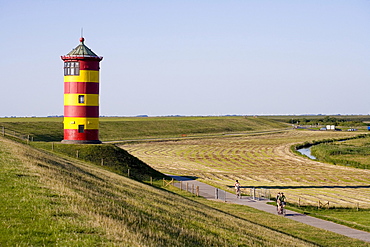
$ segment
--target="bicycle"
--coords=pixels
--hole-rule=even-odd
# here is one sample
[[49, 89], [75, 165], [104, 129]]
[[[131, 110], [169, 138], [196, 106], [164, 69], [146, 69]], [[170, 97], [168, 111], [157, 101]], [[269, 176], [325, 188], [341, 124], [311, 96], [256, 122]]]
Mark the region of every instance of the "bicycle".
[[237, 198], [241, 198], [241, 192], [239, 187], [234, 190], [236, 190], [236, 194]]
[[286, 211], [284, 202], [280, 202], [278, 199], [277, 204], [277, 214], [285, 216], [286, 215]]

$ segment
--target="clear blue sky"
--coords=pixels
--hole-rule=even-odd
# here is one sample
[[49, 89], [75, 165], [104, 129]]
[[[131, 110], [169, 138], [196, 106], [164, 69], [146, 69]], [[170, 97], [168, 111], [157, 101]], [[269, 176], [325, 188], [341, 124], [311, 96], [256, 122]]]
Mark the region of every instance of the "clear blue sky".
[[172, 115], [277, 114], [370, 114], [370, 0], [308, 0], [304, 1], [192, 0], [187, 1], [167, 0], [130, 1], [120, 0], [38, 1], [0, 0], [1, 59], [0, 64], [1, 79], [0, 116], [33, 116], [63, 115], [63, 63], [59, 56], [66, 54], [78, 45], [82, 27], [86, 45], [105, 59], [101, 62], [100, 87], [100, 115], [132, 116], [144, 114], [152, 116]]

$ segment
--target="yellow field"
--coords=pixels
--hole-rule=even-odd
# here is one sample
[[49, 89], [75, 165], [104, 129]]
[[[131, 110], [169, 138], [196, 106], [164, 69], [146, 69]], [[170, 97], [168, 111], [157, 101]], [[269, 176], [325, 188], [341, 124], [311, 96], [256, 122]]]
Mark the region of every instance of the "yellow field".
[[330, 202], [330, 206], [353, 207], [370, 208], [370, 170], [364, 170], [321, 163], [293, 154], [290, 150], [291, 145], [308, 141], [332, 138], [341, 138], [361, 134], [350, 132], [328, 132], [291, 130], [281, 133], [260, 135], [226, 136], [215, 138], [193, 139], [129, 144], [121, 145], [121, 147], [161, 172], [166, 173], [187, 176], [193, 176], [224, 189], [230, 189], [236, 179], [240, 181], [245, 192], [249, 193], [249, 188], [254, 187], [270, 188], [273, 196], [279, 191], [285, 192], [289, 202], [313, 205], [317, 205], [319, 200], [323, 203]]

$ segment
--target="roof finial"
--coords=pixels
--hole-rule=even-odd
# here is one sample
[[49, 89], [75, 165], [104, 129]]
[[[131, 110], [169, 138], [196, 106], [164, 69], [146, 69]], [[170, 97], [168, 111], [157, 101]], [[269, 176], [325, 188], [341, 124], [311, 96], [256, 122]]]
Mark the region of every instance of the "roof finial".
[[83, 33], [83, 28], [81, 28], [81, 35], [80, 42], [84, 43], [82, 42], [84, 42]]

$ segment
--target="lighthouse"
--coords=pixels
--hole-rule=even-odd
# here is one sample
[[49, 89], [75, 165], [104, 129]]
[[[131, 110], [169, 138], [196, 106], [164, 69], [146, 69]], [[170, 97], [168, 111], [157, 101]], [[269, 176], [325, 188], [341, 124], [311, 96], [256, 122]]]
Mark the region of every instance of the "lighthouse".
[[60, 56], [64, 63], [64, 139], [61, 143], [74, 144], [96, 144], [100, 143], [99, 138], [99, 64], [103, 57], [97, 55], [84, 44], [85, 39], [81, 36], [79, 45], [65, 56]]

